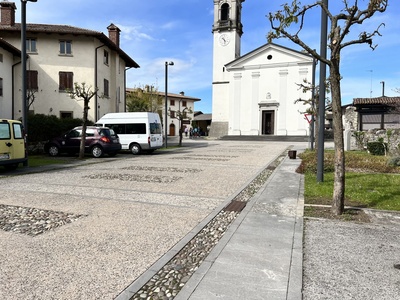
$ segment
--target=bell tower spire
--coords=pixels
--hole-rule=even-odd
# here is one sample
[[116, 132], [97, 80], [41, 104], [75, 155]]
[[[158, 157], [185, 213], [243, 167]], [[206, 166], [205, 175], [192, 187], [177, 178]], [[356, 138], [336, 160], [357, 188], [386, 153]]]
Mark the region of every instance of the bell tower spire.
[[217, 137], [228, 134], [229, 89], [229, 80], [225, 70], [225, 65], [230, 62], [240, 57], [241, 43], [241, 37], [243, 33], [243, 26], [241, 22], [242, 3], [246, 0], [214, 0], [214, 22], [212, 27], [213, 39], [213, 79], [212, 102], [212, 107], [213, 121], [211, 126], [210, 135]]

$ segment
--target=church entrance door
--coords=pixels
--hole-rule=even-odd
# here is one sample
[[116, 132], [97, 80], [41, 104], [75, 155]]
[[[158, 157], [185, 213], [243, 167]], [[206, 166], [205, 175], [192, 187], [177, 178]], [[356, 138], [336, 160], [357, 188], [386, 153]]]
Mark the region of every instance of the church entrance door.
[[262, 111], [262, 134], [265, 135], [273, 135], [274, 133], [275, 111]]

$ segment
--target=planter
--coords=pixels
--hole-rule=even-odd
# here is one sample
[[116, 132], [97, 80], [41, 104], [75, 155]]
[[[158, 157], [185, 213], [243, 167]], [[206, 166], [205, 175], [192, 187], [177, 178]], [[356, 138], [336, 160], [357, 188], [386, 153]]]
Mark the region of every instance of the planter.
[[296, 159], [297, 153], [297, 151], [295, 150], [289, 150], [288, 153], [289, 158], [292, 159]]

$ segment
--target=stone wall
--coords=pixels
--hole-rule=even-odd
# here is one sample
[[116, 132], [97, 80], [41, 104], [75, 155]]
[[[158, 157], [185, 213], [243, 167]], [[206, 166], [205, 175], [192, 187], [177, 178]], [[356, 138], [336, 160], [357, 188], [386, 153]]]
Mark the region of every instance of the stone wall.
[[[363, 148], [366, 149], [367, 143], [370, 142], [375, 142], [381, 140], [388, 144], [390, 153], [399, 155], [400, 149], [400, 129], [390, 129], [387, 133], [387, 130], [383, 129], [372, 129], [364, 132], [363, 143]], [[344, 136], [345, 144], [345, 150], [361, 150], [358, 144], [355, 136], [358, 131], [358, 114], [353, 106], [348, 106], [345, 111], [343, 117], [344, 126], [345, 130]]]

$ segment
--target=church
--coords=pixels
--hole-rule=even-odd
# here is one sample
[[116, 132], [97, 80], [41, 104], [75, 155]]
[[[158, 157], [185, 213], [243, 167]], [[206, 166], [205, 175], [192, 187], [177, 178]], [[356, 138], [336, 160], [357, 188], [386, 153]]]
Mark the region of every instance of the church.
[[272, 43], [268, 43], [246, 54], [241, 57], [241, 37], [243, 33], [243, 26], [241, 22], [242, 3], [246, 0], [214, 0], [213, 47], [212, 117], [210, 136], [215, 137], [230, 135], [267, 135], [290, 136], [309, 136], [309, 124], [304, 114], [307, 107], [301, 103], [294, 103], [299, 99], [311, 99], [311, 92], [305, 94], [299, 86], [305, 81], [312, 82], [313, 76], [313, 58], [306, 53], [297, 51]]

